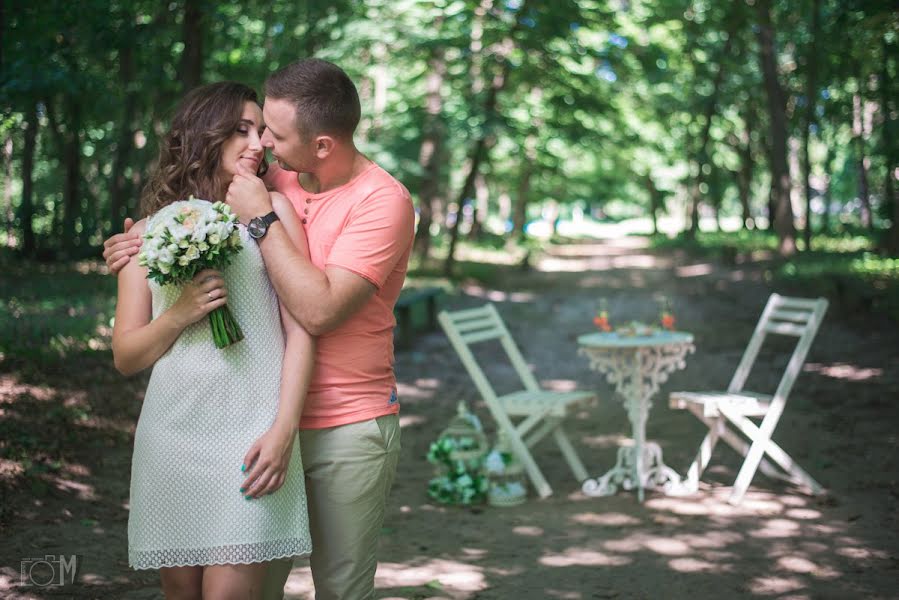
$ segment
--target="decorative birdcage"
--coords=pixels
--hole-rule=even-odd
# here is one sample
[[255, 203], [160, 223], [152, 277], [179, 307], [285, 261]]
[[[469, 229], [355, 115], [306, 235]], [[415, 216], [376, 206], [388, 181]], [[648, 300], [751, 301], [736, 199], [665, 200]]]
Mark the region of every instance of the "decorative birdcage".
[[435, 477], [430, 480], [428, 490], [429, 496], [440, 503], [467, 505], [479, 503], [485, 499], [487, 488], [487, 480], [483, 468], [483, 461], [489, 446], [478, 417], [470, 412], [464, 402], [459, 402], [457, 409], [457, 413], [435, 442], [431, 444], [427, 457], [428, 461], [435, 465]]
[[504, 432], [500, 431], [496, 445], [487, 456], [485, 460], [485, 467], [489, 481], [487, 497], [488, 505], [499, 507], [509, 507], [519, 505], [526, 501], [527, 493], [527, 479], [523, 467], [510, 446]]

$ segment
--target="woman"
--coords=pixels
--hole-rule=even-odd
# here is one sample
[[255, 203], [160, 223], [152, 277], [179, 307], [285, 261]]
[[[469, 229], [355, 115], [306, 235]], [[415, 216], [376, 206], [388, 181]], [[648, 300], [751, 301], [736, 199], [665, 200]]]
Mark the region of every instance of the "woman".
[[[160, 568], [163, 591], [168, 598], [259, 598], [268, 560], [307, 555], [311, 551], [302, 464], [295, 435], [312, 370], [314, 339], [281, 307], [268, 278], [259, 248], [241, 224], [243, 249], [223, 272], [204, 270], [184, 287], [162, 286], [147, 279], [147, 270], [133, 260], [120, 272], [113, 342], [115, 365], [126, 376], [153, 367], [135, 435], [129, 523], [129, 562], [135, 569]], [[225, 199], [227, 188], [241, 164], [260, 174], [266, 168], [260, 136], [265, 127], [255, 91], [239, 83], [221, 82], [195, 89], [183, 100], [161, 145], [159, 163], [142, 197], [143, 220], [134, 225], [143, 234], [154, 213], [169, 203], [192, 196], [212, 201]], [[246, 335], [244, 340], [221, 350], [215, 348], [207, 314], [226, 302]], [[286, 197], [272, 194], [275, 211], [297, 247], [306, 251], [307, 243], [295, 212]]]

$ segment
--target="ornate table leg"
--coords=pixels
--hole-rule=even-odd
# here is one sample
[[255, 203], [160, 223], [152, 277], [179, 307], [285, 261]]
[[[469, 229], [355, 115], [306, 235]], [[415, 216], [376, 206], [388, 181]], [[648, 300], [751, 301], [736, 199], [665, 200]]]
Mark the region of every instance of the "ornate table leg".
[[620, 486], [627, 491], [636, 486], [639, 501], [643, 502], [646, 488], [658, 490], [671, 495], [681, 495], [695, 492], [697, 482], [681, 480], [680, 476], [663, 462], [661, 447], [653, 442], [647, 442], [645, 438], [646, 427], [652, 397], [673, 370], [684, 368], [684, 355], [694, 350], [691, 342], [658, 347], [645, 347], [637, 349], [582, 349], [581, 353], [586, 354], [591, 362], [591, 368], [603, 373], [622, 398], [632, 427], [633, 443], [619, 448], [615, 466], [599, 478], [585, 480], [581, 489], [587, 496], [605, 496], [615, 494]]

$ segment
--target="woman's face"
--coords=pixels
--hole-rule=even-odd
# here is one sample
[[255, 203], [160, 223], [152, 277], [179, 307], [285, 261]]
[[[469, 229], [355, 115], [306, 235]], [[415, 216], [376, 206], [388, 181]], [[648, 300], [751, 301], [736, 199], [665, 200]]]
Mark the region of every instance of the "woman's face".
[[229, 182], [238, 171], [238, 164], [242, 164], [253, 173], [257, 172], [264, 155], [264, 149], [261, 143], [261, 136], [265, 126], [263, 122], [261, 109], [255, 102], [247, 101], [244, 106], [240, 122], [236, 131], [223, 145], [220, 170], [224, 180]]

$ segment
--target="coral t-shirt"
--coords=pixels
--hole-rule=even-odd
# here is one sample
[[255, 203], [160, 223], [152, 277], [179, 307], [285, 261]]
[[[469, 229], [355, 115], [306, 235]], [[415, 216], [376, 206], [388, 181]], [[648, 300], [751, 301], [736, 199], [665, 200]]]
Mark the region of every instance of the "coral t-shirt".
[[393, 309], [404, 282], [414, 234], [414, 212], [408, 190], [384, 170], [373, 163], [349, 182], [337, 188], [318, 194], [309, 193], [299, 183], [296, 172], [284, 170], [274, 163], [269, 169], [265, 180], [290, 200], [302, 221], [308, 242], [312, 262], [317, 268], [338, 267], [351, 271], [372, 283], [378, 290], [362, 308], [336, 329], [318, 337], [314, 371], [299, 425], [301, 429], [319, 429], [359, 422], [399, 411], [394, 371], [393, 330], [396, 324]]

